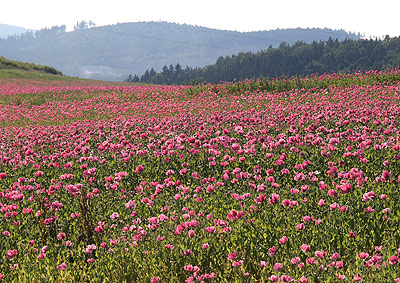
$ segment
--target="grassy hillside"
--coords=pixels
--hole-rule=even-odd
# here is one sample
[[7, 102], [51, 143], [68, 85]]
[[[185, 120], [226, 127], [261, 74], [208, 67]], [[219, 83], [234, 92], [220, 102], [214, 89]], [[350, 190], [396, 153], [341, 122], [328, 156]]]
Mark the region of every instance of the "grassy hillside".
[[[7, 59], [4, 57], [0, 57], [0, 70], [6, 70], [8, 71], [2, 73], [7, 73], [11, 74], [17, 70], [31, 71], [35, 71], [47, 74], [56, 75], [62, 75], [62, 73], [54, 68], [52, 67], [39, 65], [31, 63], [28, 63], [17, 61]], [[12, 70], [12, 72], [9, 71]]]

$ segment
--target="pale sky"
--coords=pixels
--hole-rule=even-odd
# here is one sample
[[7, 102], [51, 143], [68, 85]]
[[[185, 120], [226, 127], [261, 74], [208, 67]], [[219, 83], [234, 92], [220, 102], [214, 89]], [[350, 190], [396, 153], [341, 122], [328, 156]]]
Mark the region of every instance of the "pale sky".
[[352, 32], [359, 32], [367, 37], [382, 37], [387, 34], [391, 36], [400, 36], [400, 24], [399, 20], [400, 0], [278, 0], [247, 0], [243, 1], [229, 0], [201, 0], [197, 1], [187, 0], [86, 0], [0, 0], [0, 23], [35, 29], [65, 24], [68, 30], [72, 30], [75, 23], [82, 20], [92, 20], [99, 26], [118, 23], [144, 21], [164, 21], [189, 24], [227, 30], [247, 31], [268, 30], [280, 28], [323, 28], [342, 29]]

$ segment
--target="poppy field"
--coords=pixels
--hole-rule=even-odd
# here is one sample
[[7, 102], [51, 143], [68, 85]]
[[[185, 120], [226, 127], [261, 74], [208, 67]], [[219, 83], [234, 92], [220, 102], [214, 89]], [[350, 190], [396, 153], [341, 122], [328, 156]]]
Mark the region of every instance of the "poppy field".
[[364, 72], [271, 80], [252, 80], [214, 85], [184, 86], [98, 85], [32, 81], [2, 81], [0, 89], [0, 281], [9, 282], [374, 282], [400, 282], [400, 133], [400, 70]]

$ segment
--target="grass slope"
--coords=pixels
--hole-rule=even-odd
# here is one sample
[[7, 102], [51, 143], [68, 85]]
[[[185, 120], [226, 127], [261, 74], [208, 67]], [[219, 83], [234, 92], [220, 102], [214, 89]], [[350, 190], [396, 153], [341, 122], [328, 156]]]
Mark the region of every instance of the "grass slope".
[[5, 58], [6, 57], [0, 57], [0, 69], [12, 69], [32, 71], [37, 71], [49, 74], [56, 75], [62, 75], [62, 73], [54, 68], [52, 67], [39, 65], [31, 63], [27, 63], [23, 62], [10, 60]]
[[109, 82], [105, 81], [66, 76], [56, 69], [52, 67], [17, 61], [7, 59], [4, 57], [0, 56], [0, 82], [11, 82], [18, 83], [22, 85], [26, 84], [26, 81], [46, 81], [55, 83], [60, 82], [69, 84], [90, 85], [103, 85], [107, 84], [114, 85], [118, 83], [114, 82]]

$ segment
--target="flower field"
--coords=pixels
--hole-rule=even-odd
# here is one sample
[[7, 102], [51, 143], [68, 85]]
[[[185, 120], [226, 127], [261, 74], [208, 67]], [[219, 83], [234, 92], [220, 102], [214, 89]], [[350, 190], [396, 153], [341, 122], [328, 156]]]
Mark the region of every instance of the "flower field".
[[250, 81], [197, 86], [88, 85], [35, 82], [20, 83], [7, 81], [0, 84], [0, 276], [4, 282], [337, 282], [400, 282], [400, 70], [392, 71], [326, 75], [318, 77]]

